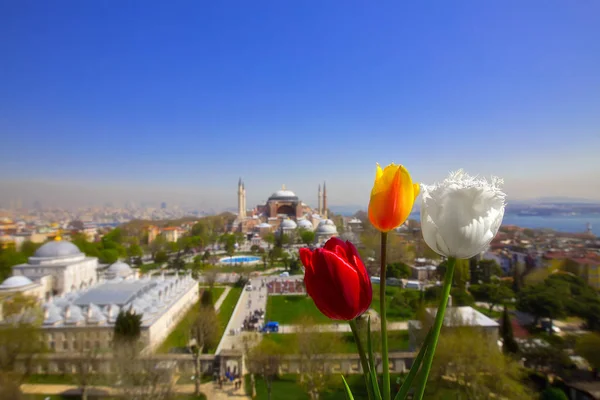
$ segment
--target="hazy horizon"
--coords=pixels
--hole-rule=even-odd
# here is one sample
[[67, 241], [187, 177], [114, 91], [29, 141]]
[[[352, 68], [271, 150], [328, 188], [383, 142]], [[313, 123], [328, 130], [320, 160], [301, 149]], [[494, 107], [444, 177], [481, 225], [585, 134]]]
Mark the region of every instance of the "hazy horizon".
[[131, 3], [115, 8], [99, 3], [67, 0], [62, 2], [7, 2], [0, 5], [0, 50], [4, 56], [0, 97], [0, 126], [2, 153], [0, 160], [0, 205], [17, 201], [64, 207], [147, 201], [190, 206], [202, 210], [236, 207], [238, 177], [245, 179], [248, 206], [260, 204], [284, 184], [310, 206], [317, 203], [317, 186], [327, 180], [329, 205], [367, 205], [376, 163], [402, 162], [418, 182], [434, 183], [460, 167], [474, 175], [503, 177], [509, 201], [555, 196], [600, 200], [600, 40], [600, 3], [549, 3], [544, 0], [491, 2], [461, 0], [435, 5], [383, 1], [374, 7], [364, 4], [266, 2], [228, 6], [210, 3]]

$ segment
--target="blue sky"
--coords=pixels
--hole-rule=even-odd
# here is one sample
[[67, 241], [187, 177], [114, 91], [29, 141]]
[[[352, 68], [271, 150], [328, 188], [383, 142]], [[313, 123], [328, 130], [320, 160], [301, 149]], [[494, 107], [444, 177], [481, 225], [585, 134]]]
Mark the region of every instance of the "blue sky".
[[249, 204], [260, 202], [284, 183], [310, 203], [316, 203], [316, 185], [327, 179], [331, 204], [367, 204], [376, 161], [405, 163], [417, 181], [433, 182], [460, 166], [475, 174], [504, 176], [509, 199], [567, 195], [600, 199], [600, 23], [599, 1], [438, 1], [434, 2], [278, 1], [171, 2], [13, 1], [0, 4], [0, 117], [2, 185], [10, 181], [11, 192], [2, 196], [43, 196], [53, 191], [83, 198], [108, 200], [164, 198], [207, 206], [234, 205], [238, 176], [245, 178]]

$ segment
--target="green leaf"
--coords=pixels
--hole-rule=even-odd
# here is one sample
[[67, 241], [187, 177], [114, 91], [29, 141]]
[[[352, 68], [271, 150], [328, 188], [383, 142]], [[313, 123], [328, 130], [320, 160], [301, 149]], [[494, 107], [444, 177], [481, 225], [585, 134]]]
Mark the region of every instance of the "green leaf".
[[368, 317], [368, 322], [367, 329], [368, 327], [367, 334], [367, 339], [368, 353], [370, 369], [373, 370], [374, 368], [374, 359], [372, 345], [371, 337], [370, 322], [370, 314]]
[[376, 368], [374, 362], [374, 356], [373, 354], [372, 343], [370, 325], [370, 316], [368, 317], [367, 334], [367, 339], [368, 353], [370, 368], [370, 380], [372, 393], [374, 398], [380, 400], [382, 399], [377, 379]]
[[399, 391], [394, 398], [394, 400], [405, 400], [408, 393], [412, 385], [412, 383], [417, 374], [422, 363], [422, 361], [428, 347], [429, 340], [431, 336], [431, 329], [427, 335], [417, 356], [414, 361], [408, 374]]
[[347, 400], [354, 400], [353, 394], [352, 393], [345, 379], [342, 374], [342, 379], [344, 384], [346, 396]]

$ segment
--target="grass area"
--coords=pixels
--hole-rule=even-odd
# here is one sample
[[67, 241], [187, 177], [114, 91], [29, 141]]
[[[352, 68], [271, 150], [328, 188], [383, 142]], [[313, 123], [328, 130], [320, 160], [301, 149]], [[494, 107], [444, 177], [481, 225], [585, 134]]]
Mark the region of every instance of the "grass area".
[[[337, 353], [357, 353], [358, 351], [352, 333], [348, 332], [341, 333], [331, 332], [320, 333], [323, 341], [331, 342], [331, 351]], [[297, 350], [298, 334], [269, 334], [263, 336], [263, 341], [271, 341], [277, 343], [288, 353], [295, 353]], [[388, 347], [390, 352], [407, 350], [409, 342], [408, 331], [390, 331], [388, 334]], [[378, 332], [373, 332], [374, 337], [378, 337]]]
[[[224, 334], [228, 323], [233, 313], [233, 311], [242, 292], [243, 288], [236, 287], [232, 287], [227, 296], [221, 305], [217, 316], [219, 321], [220, 329], [220, 338]], [[213, 349], [213, 351], [217, 349]]]
[[[299, 382], [297, 375], [282, 375], [274, 380], [272, 386], [272, 395], [271, 400], [308, 400], [309, 396]], [[319, 400], [339, 400], [346, 399], [346, 395], [339, 377], [332, 375], [332, 380], [330, 385], [328, 385], [327, 390], [320, 394]], [[355, 400], [368, 400], [363, 375], [349, 375], [345, 377], [349, 386], [353, 393]], [[265, 400], [268, 398], [266, 385], [262, 377], [256, 375], [256, 391], [257, 393], [256, 400]], [[393, 385], [401, 376], [393, 373], [390, 377]]]
[[59, 384], [72, 385], [76, 384], [76, 380], [75, 380], [73, 375], [62, 374], [60, 375], [42, 374], [44, 375], [38, 374], [33, 374], [26, 379], [25, 383], [32, 384]]
[[[218, 287], [214, 286], [212, 290], [212, 298], [215, 305], [225, 290], [225, 287]], [[205, 290], [209, 287], [204, 286], [200, 286], [201, 291], [202, 290]]]
[[310, 297], [302, 295], [291, 295], [287, 296], [268, 296], [265, 321], [275, 321], [281, 324], [292, 324], [296, 323], [303, 317], [312, 317], [317, 324], [330, 324], [335, 322], [326, 317], [319, 311]]
[[473, 308], [478, 311], [492, 319], [496, 320], [502, 317], [502, 312], [500, 311], [489, 311], [489, 307], [481, 307], [476, 305], [472, 305]]
[[[186, 347], [190, 339], [191, 328], [196, 320], [196, 316], [198, 311], [197, 306], [191, 308], [168, 336], [157, 350], [158, 353], [167, 353], [170, 349]], [[225, 289], [221, 287], [213, 287], [212, 291], [213, 295], [213, 300], [215, 303]]]

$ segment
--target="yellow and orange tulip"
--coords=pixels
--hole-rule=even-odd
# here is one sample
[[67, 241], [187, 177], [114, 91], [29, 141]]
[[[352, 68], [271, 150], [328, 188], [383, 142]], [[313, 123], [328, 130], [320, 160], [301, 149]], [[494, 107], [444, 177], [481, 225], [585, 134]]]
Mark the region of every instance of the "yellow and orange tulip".
[[384, 232], [391, 231], [405, 222], [412, 210], [414, 202], [419, 193], [419, 184], [413, 182], [409, 173], [402, 165], [396, 165], [392, 163], [383, 169], [377, 164], [376, 176], [369, 203], [369, 218], [371, 222], [379, 231]]

